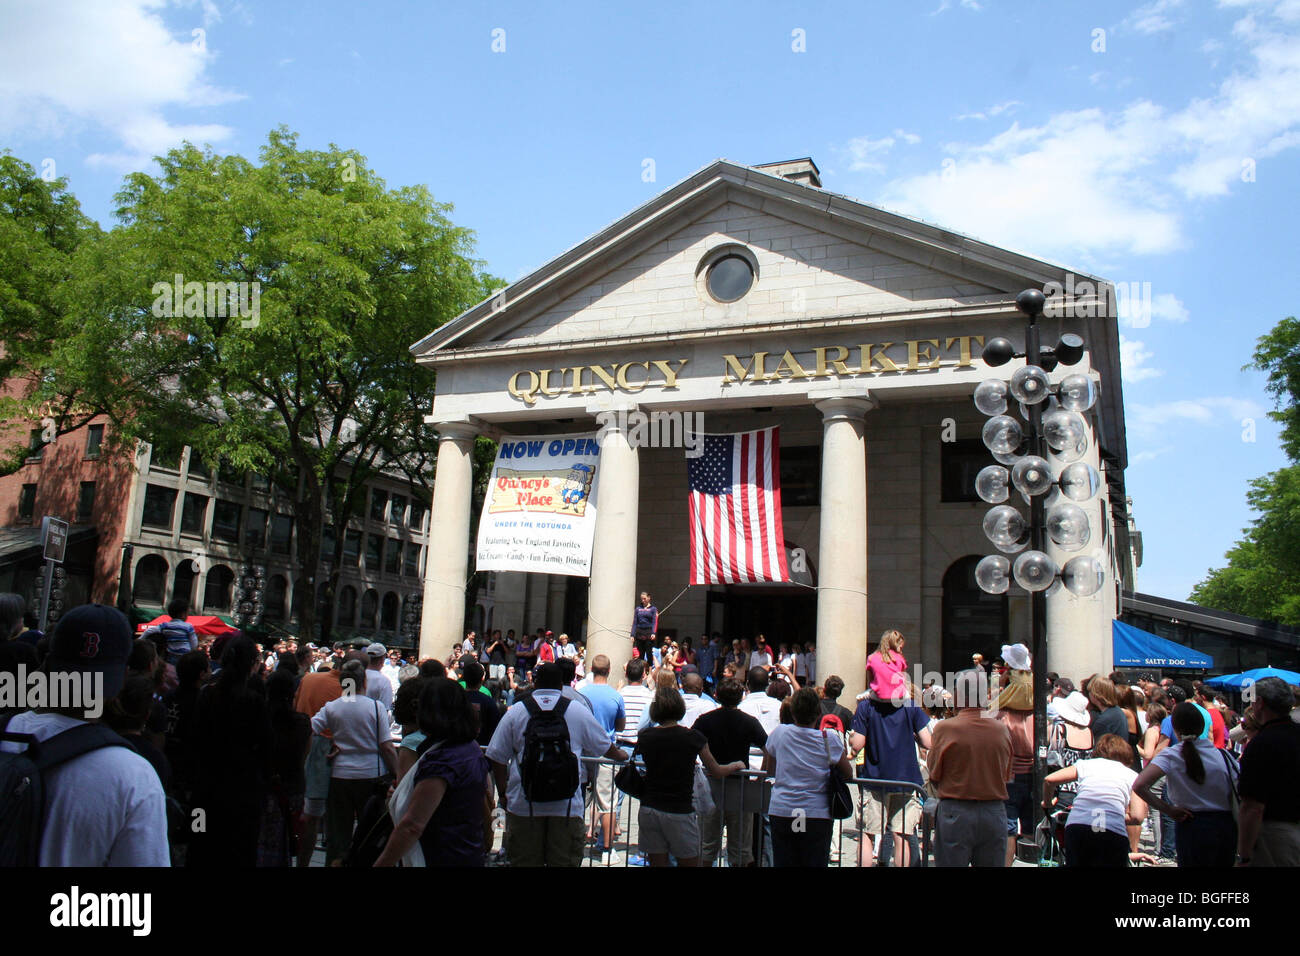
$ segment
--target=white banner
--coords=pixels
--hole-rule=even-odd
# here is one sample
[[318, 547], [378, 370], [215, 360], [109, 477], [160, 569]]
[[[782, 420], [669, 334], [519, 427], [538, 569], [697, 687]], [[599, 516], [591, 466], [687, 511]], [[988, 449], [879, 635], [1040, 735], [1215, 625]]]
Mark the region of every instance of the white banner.
[[595, 525], [599, 445], [594, 433], [577, 435], [502, 437], [481, 514], [478, 534], [476, 570], [516, 571], [583, 576], [589, 576]]

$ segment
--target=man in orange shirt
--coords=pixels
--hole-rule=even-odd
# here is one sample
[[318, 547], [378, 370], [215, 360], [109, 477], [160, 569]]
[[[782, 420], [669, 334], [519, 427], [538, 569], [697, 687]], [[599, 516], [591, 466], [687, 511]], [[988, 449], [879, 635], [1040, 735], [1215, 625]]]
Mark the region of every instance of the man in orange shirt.
[[957, 673], [953, 690], [958, 710], [956, 717], [940, 721], [932, 732], [932, 744], [927, 761], [930, 781], [939, 797], [935, 839], [935, 862], [937, 866], [1005, 867], [1006, 861], [1007, 820], [1006, 816], [1007, 782], [1012, 776], [1012, 739], [1005, 724], [984, 714], [988, 699], [987, 677], [979, 669]]
[[[327, 733], [313, 735], [305, 767], [306, 786], [303, 814], [303, 832], [299, 847], [298, 866], [303, 869], [308, 866], [315, 848], [319, 824], [325, 813], [331, 772], [328, 756], [332, 743]], [[295, 698], [294, 709], [312, 719], [328, 702], [341, 697], [343, 690], [340, 679], [341, 661], [335, 661], [336, 666], [330, 670], [305, 674], [301, 679]]]

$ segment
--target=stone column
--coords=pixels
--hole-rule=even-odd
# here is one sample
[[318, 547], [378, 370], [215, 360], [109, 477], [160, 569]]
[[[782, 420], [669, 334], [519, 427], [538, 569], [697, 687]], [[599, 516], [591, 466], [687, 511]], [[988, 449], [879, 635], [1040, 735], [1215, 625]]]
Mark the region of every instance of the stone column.
[[817, 680], [836, 673], [845, 681], [844, 701], [850, 701], [865, 688], [865, 663], [867, 652], [867, 544], [865, 414], [876, 405], [868, 395], [847, 395], [826, 398], [815, 405], [823, 414], [824, 428], [821, 485], [817, 612]]
[[[564, 620], [566, 591], [568, 579], [568, 575], [550, 574], [547, 578], [546, 613], [547, 626], [553, 629], [557, 636], [565, 630]], [[576, 642], [580, 635], [570, 635], [571, 643]]]
[[419, 656], [444, 659], [453, 643], [463, 639], [468, 562], [472, 477], [472, 453], [477, 429], [469, 423], [435, 423], [439, 436], [438, 453], [429, 532], [419, 644]]
[[596, 654], [606, 654], [611, 662], [611, 680], [616, 680], [631, 656], [631, 626], [637, 594], [636, 569], [637, 559], [639, 498], [639, 464], [637, 450], [629, 442], [627, 412], [635, 411], [635, 405], [616, 408], [619, 413], [600, 419], [603, 427], [597, 478], [596, 517], [588, 604], [586, 660], [588, 664]]

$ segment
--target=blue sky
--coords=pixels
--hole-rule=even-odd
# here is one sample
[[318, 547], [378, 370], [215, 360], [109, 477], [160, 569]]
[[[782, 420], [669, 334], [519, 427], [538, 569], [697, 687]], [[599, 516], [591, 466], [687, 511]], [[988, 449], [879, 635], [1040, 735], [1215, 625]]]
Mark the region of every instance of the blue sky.
[[822, 169], [824, 187], [1119, 282], [1151, 283], [1151, 316], [1127, 316], [1122, 326], [1130, 463], [1128, 485], [1146, 548], [1138, 589], [1180, 600], [1237, 538], [1250, 517], [1244, 498], [1247, 480], [1284, 465], [1261, 374], [1242, 372], [1256, 338], [1296, 311], [1300, 162], [1300, 0], [1155, 0], [1149, 3], [984, 0], [720, 5], [673, 3], [227, 2], [223, 0], [6, 0], [0, 4], [0, 148], [65, 177], [89, 214], [108, 226], [121, 176], [186, 138], [253, 158], [270, 128], [287, 123], [309, 148], [336, 144], [362, 152], [391, 186], [425, 182], [478, 237], [478, 252], [493, 273], [514, 280], [718, 156], [750, 164], [811, 155]]

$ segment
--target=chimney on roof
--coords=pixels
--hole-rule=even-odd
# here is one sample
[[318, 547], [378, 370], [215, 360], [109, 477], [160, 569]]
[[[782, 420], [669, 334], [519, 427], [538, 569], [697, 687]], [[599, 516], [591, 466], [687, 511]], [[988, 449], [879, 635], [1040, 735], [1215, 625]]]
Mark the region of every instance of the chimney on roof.
[[814, 187], [821, 188], [820, 173], [815, 163], [808, 157], [774, 163], [757, 165], [754, 168], [782, 177], [794, 182]]

